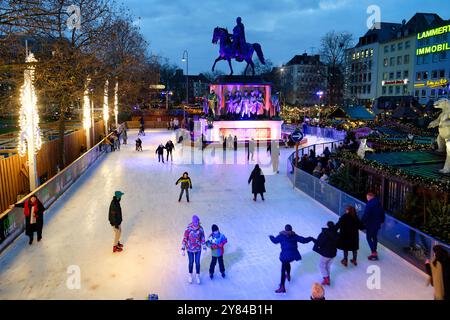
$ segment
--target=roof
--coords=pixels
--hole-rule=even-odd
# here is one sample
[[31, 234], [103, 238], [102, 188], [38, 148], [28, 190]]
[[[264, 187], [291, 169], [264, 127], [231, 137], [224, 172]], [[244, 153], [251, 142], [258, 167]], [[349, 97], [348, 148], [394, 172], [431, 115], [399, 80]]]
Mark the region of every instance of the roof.
[[286, 64], [287, 66], [294, 65], [323, 65], [323, 64], [320, 60], [320, 55], [309, 55], [305, 53], [301, 55], [296, 55]]
[[414, 119], [421, 115], [420, 114], [420, 113], [415, 111], [410, 105], [411, 104], [403, 104], [401, 105], [395, 109], [392, 115], [393, 118], [403, 118]]
[[355, 106], [351, 107], [348, 107], [344, 108], [344, 110], [348, 116], [350, 118], [356, 120], [366, 120], [370, 121], [375, 119], [375, 115], [367, 110], [367, 108], [363, 106]]
[[375, 28], [375, 24], [371, 30], [367, 31], [365, 35], [359, 38], [359, 41], [356, 47], [364, 46], [373, 43], [380, 42], [384, 42], [396, 37], [397, 33], [401, 28], [403, 24], [394, 23], [380, 22], [380, 28]]

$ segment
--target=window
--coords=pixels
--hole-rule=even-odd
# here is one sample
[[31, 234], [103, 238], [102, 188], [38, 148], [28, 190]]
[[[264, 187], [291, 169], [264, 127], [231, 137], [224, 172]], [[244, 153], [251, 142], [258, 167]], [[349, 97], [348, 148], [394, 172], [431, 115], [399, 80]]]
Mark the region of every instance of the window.
[[427, 90], [423, 89], [421, 92], [421, 94], [422, 98], [426, 98]]
[[396, 48], [395, 44], [392, 44], [391, 47], [391, 52], [393, 52], [397, 49]]
[[374, 50], [372, 47], [370, 50], [370, 56], [374, 57], [373, 56], [374, 54]]
[[447, 60], [447, 51], [444, 51], [440, 53], [439, 61], [440, 59], [440, 61], [444, 61]]
[[386, 93], [386, 86], [383, 86], [382, 89], [382, 94], [385, 95]]
[[433, 53], [432, 58], [432, 62], [434, 63], [439, 61], [439, 59], [440, 53]]
[[372, 80], [371, 73], [368, 73], [368, 82], [371, 82]]
[[409, 49], [410, 47], [410, 41], [409, 40], [405, 42], [405, 49]]
[[419, 71], [416, 75], [416, 80], [418, 80], [418, 81], [422, 80], [422, 73], [420, 72]]
[[423, 74], [423, 80], [427, 80], [429, 77], [428, 78], [429, 74], [427, 71], [424, 71]]
[[360, 54], [359, 50], [356, 54], [356, 59], [359, 59], [360, 58]]
[[370, 94], [371, 92], [371, 87], [369, 84], [367, 87], [367, 93]]
[[400, 89], [401, 87], [400, 86], [396, 86], [395, 88], [395, 92], [398, 96], [400, 93]]
[[405, 85], [403, 87], [403, 95], [408, 95], [408, 87], [409, 86]]
[[393, 93], [393, 86], [390, 86], [389, 89], [389, 95], [392, 95]]
[[423, 57], [423, 64], [427, 64], [430, 63], [431, 55], [429, 54], [421, 56]]
[[403, 43], [401, 42], [399, 43], [398, 44], [397, 49], [400, 50], [404, 49], [403, 48]]
[[417, 56], [417, 65], [422, 65], [423, 63], [423, 56]]
[[384, 61], [384, 67], [388, 67], [388, 58], [385, 58]]
[[363, 77], [363, 82], [367, 82], [367, 74], [364, 74]]
[[366, 86], [363, 86], [363, 94], [366, 94]]
[[441, 78], [445, 78], [445, 70], [440, 70], [439, 73], [439, 77]]
[[390, 46], [386, 45], [384, 47], [384, 53], [388, 53], [389, 51], [389, 47]]
[[403, 79], [408, 79], [409, 77], [409, 71], [407, 70], [405, 70], [403, 74]]
[[404, 58], [404, 62], [403, 60], [404, 64], [409, 64], [410, 60], [410, 56], [409, 55], [405, 55]]
[[432, 79], [436, 79], [438, 76], [438, 71], [437, 70], [433, 70], [432, 73]]
[[419, 90], [415, 90], [415, 97], [419, 97], [420, 91]]
[[390, 59], [390, 66], [395, 66], [395, 59], [396, 58], [392, 57]]
[[385, 72], [383, 74], [383, 80], [388, 80], [388, 74], [389, 73]]
[[436, 95], [436, 90], [434, 89], [432, 89], [430, 95], [430, 97], [435, 97]]
[[394, 80], [394, 72], [390, 72], [389, 75], [389, 80]]
[[369, 57], [369, 51], [367, 48], [365, 51], [365, 56], [366, 58]]
[[402, 56], [398, 56], [397, 59], [397, 65], [401, 65], [402, 63]]
[[401, 71], [397, 71], [396, 74], [396, 79], [401, 79], [402, 72]]

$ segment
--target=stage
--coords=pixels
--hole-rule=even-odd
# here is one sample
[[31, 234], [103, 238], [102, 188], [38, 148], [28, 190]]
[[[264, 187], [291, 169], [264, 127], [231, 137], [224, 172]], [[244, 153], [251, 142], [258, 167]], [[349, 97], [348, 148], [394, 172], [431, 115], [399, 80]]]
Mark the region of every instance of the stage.
[[201, 132], [205, 137], [205, 141], [219, 142], [223, 136], [228, 138], [231, 133], [231, 137], [237, 136], [238, 141], [242, 141], [254, 139], [255, 140], [279, 140], [282, 138], [281, 133], [281, 128], [283, 121], [275, 120], [247, 120], [225, 121], [213, 121], [213, 128], [208, 128], [207, 119], [200, 119]]

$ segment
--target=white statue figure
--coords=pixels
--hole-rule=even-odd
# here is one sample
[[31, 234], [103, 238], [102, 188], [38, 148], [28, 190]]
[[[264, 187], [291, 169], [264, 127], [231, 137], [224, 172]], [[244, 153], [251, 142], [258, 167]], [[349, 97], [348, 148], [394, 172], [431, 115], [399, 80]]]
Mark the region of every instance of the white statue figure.
[[450, 173], [450, 101], [447, 99], [441, 99], [434, 104], [434, 108], [442, 109], [442, 111], [437, 119], [433, 121], [429, 124], [429, 128], [433, 128], [439, 126], [439, 134], [437, 139], [438, 147], [439, 151], [445, 151], [446, 148], [447, 155], [445, 164], [443, 169], [440, 170], [441, 173]]
[[368, 151], [371, 152], [375, 152], [373, 151], [375, 150], [367, 146], [367, 139], [361, 139], [360, 142], [359, 148], [357, 152], [357, 155], [362, 159], [366, 158], [365, 157], [365, 153]]

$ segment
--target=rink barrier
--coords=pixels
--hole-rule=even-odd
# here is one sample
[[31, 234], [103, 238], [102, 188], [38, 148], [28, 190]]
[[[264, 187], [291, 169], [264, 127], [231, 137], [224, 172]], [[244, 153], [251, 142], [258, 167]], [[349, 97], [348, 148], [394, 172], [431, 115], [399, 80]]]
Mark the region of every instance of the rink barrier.
[[[432, 258], [432, 249], [434, 245], [440, 245], [450, 252], [450, 246], [417, 229], [410, 226], [386, 213], [385, 223], [382, 226], [378, 235], [378, 242], [402, 258], [422, 271], [424, 271], [425, 261]], [[287, 165], [287, 175], [294, 187], [303, 192], [333, 212], [340, 217], [345, 213], [345, 207], [350, 206], [355, 207], [359, 217], [362, 218], [366, 204], [342, 191], [298, 168], [294, 170], [295, 152], [288, 158]], [[334, 144], [330, 142], [321, 145]], [[310, 146], [305, 149], [314, 147]]]
[[[82, 155], [52, 178], [18, 201], [17, 203], [24, 203], [31, 195], [35, 194], [47, 209], [74, 183], [90, 168], [105, 151], [107, 146], [103, 144], [103, 140]], [[15, 208], [7, 210], [0, 215], [0, 233], [1, 239], [0, 250], [0, 254], [17, 238], [23, 233], [25, 226], [23, 208]]]

